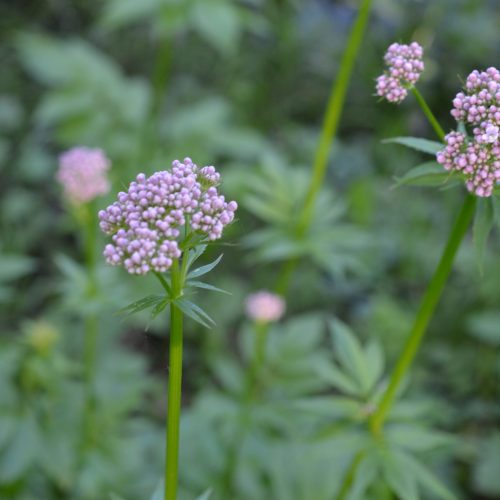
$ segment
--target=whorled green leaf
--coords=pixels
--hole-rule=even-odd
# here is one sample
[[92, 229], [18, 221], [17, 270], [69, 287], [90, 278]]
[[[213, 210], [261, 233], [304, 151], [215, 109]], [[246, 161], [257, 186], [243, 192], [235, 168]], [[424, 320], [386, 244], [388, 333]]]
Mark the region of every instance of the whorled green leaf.
[[395, 137], [381, 141], [384, 143], [394, 143], [402, 145], [415, 150], [433, 155], [440, 151], [444, 147], [442, 143], [425, 139], [414, 137]]
[[340, 370], [331, 362], [318, 363], [314, 368], [319, 377], [343, 393], [357, 396], [360, 392], [358, 385], [349, 375], [344, 373]]
[[413, 168], [401, 177], [396, 177], [396, 182], [397, 186], [405, 185], [424, 186], [441, 186], [447, 182], [452, 175], [444, 169], [443, 166], [435, 162], [426, 162]]
[[386, 482], [395, 495], [399, 498], [407, 500], [419, 500], [420, 498], [416, 475], [406, 467], [396, 455], [389, 450], [383, 450], [385, 451], [381, 454], [382, 462], [381, 461], [383, 476]]
[[332, 334], [339, 361], [341, 365], [351, 376], [357, 383], [361, 392], [365, 395], [371, 388], [371, 380], [363, 350], [358, 340], [348, 327], [337, 319], [329, 320], [329, 327]]
[[210, 329], [215, 326], [215, 322], [202, 308], [190, 301], [184, 298], [179, 298], [174, 301], [174, 304], [178, 306], [184, 314], [203, 326]]
[[211, 263], [208, 264], [200, 267], [193, 270], [188, 273], [187, 278], [189, 280], [200, 277], [208, 273], [212, 270], [218, 265], [221, 260], [223, 256], [223, 254], [221, 254], [216, 260]]
[[230, 292], [201, 281], [193, 280], [189, 280], [185, 283], [187, 287], [200, 288], [215, 292], [223, 293], [224, 294], [231, 295], [231, 293]]
[[119, 314], [123, 314], [127, 316], [141, 311], [149, 308], [158, 307], [164, 302], [168, 301], [170, 299], [163, 295], [150, 295], [145, 297], [126, 306], [118, 311]]
[[437, 498], [443, 500], [456, 500], [457, 497], [451, 492], [431, 470], [409, 453], [397, 452], [396, 457], [404, 468], [410, 472], [414, 477], [419, 485], [424, 489], [433, 494]]
[[378, 465], [374, 455], [368, 454], [361, 458], [354, 477], [352, 484], [346, 497], [346, 500], [364, 500], [366, 491], [378, 475]]

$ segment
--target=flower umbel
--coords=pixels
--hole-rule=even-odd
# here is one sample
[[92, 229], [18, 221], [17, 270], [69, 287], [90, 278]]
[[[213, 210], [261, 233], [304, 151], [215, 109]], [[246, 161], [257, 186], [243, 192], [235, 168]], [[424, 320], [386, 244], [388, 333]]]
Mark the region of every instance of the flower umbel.
[[219, 194], [216, 186], [220, 179], [220, 175], [213, 166], [200, 168], [188, 157], [182, 162], [174, 160], [171, 171], [159, 171], [148, 177], [140, 173], [135, 181], [131, 183], [127, 192], [119, 192], [117, 201], [104, 210], [99, 212], [100, 226], [105, 233], [112, 236], [113, 244], [106, 245], [104, 252], [107, 262], [113, 265], [123, 265], [130, 274], [145, 274], [150, 271], [163, 272], [171, 267], [173, 260], [181, 256], [179, 241], [182, 227], [195, 232], [207, 240], [219, 239], [225, 226], [232, 222], [237, 205], [234, 201], [226, 202], [224, 196]]
[[61, 154], [59, 161], [59, 168], [56, 177], [63, 187], [65, 195], [72, 203], [79, 205], [90, 201], [109, 192], [110, 184], [106, 174], [110, 167], [110, 161], [101, 149], [95, 149], [84, 147], [75, 147]]
[[394, 43], [389, 46], [384, 58], [385, 62], [388, 67], [384, 74], [378, 77], [376, 87], [377, 95], [386, 99], [390, 102], [397, 103], [401, 103], [406, 98], [408, 91], [418, 80], [424, 68], [424, 64], [422, 60], [423, 54], [423, 49], [417, 42], [413, 42], [409, 45]]
[[492, 67], [483, 72], [475, 70], [469, 75], [466, 81], [464, 92], [458, 93], [453, 102], [452, 116], [465, 125], [469, 125], [472, 130], [473, 136], [469, 139], [464, 132], [452, 132], [445, 137], [446, 147], [437, 154], [437, 160], [447, 170], [459, 172], [465, 176], [467, 190], [483, 198], [491, 196], [496, 183], [500, 182], [500, 142], [499, 138], [500, 122], [500, 72]]
[[267, 291], [262, 290], [248, 296], [245, 303], [246, 313], [249, 318], [255, 321], [265, 323], [278, 321], [283, 316], [285, 309], [285, 302], [282, 297]]

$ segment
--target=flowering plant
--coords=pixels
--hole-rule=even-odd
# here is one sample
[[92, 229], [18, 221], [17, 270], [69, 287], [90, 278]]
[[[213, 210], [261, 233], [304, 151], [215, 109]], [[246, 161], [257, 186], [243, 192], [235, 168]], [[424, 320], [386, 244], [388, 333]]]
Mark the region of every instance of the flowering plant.
[[171, 171], [159, 171], [148, 177], [140, 173], [126, 192], [119, 192], [117, 201], [99, 213], [100, 227], [114, 242], [106, 245], [104, 255], [109, 264], [123, 266], [130, 274], [141, 275], [153, 272], [165, 290], [165, 295], [152, 295], [127, 306], [124, 310], [130, 314], [150, 307], [154, 318], [170, 304], [170, 367], [169, 372], [165, 490], [165, 500], [175, 500], [177, 496], [178, 462], [182, 369], [183, 313], [207, 327], [214, 324], [212, 318], [196, 304], [185, 297], [194, 287], [215, 291], [224, 291], [197, 279], [212, 270], [219, 262], [222, 256], [207, 265], [192, 270], [192, 265], [205, 251], [208, 243], [221, 238], [224, 227], [233, 221], [237, 205], [235, 201], [226, 202], [224, 196], [220, 195], [217, 188], [220, 181], [220, 175], [213, 166], [198, 167], [189, 157], [182, 161], [174, 160]]

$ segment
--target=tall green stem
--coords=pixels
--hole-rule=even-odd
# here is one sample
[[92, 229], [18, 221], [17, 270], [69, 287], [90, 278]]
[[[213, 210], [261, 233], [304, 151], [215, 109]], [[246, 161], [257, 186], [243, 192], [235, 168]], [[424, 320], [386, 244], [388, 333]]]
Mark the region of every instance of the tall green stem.
[[[311, 178], [297, 226], [297, 238], [302, 238], [308, 230], [313, 217], [316, 200], [324, 180], [327, 170], [329, 154], [334, 137], [336, 136], [348, 86], [369, 17], [372, 0], [362, 0], [357, 17], [349, 35], [345, 51], [344, 51], [337, 76], [333, 83], [324, 118], [321, 133], [315, 154]], [[298, 259], [294, 258], [284, 263], [278, 278], [276, 288], [277, 293], [286, 295], [291, 279], [298, 263]]]
[[450, 273], [456, 253], [474, 215], [476, 198], [468, 194], [453, 227], [445, 248], [435, 272], [425, 294], [413, 326], [402, 353], [391, 376], [389, 384], [377, 409], [370, 420], [370, 427], [374, 434], [378, 434], [393, 403], [397, 392], [420, 346], [423, 336], [432, 317]]
[[336, 135], [341, 115], [344, 105], [345, 98], [352, 71], [363, 37], [369, 16], [372, 0], [363, 0], [360, 7], [356, 20], [352, 28], [340, 65], [338, 75], [334, 82], [328, 103], [320, 137], [314, 160], [312, 178], [305, 199], [303, 208], [299, 222], [299, 231], [306, 231], [312, 219], [316, 199], [322, 185], [327, 169], [329, 153], [333, 139]]
[[[95, 310], [90, 310], [86, 315], [84, 321], [83, 356], [83, 374], [85, 385], [85, 396], [83, 422], [81, 450], [83, 460], [83, 453], [92, 437], [93, 427], [93, 416], [95, 409], [95, 393], [94, 388], [98, 335], [98, 320]], [[96, 213], [94, 203], [91, 203], [81, 208], [83, 216], [82, 222], [84, 231], [84, 258], [88, 280], [87, 289], [87, 299], [93, 307], [97, 291], [96, 274], [96, 251], [95, 253], [97, 224], [95, 213]]]
[[[85, 207], [85, 240], [84, 244], [86, 269], [88, 277], [88, 283], [87, 296], [90, 302], [95, 298], [96, 292], [96, 257], [95, 250], [97, 223], [96, 222], [94, 206], [91, 204]], [[84, 363], [85, 377], [88, 387], [89, 397], [91, 396], [97, 347], [98, 333], [98, 324], [96, 314], [92, 311], [86, 315], [85, 320], [84, 353]]]
[[[468, 194], [454, 225], [438, 265], [425, 294], [411, 332], [395, 367], [388, 386], [377, 409], [371, 417], [369, 425], [374, 434], [379, 434], [399, 388], [420, 346], [422, 339], [442, 293], [452, 267], [456, 253], [472, 219], [475, 208], [475, 198]], [[416, 87], [412, 87], [412, 91], [423, 111], [440, 140], [444, 140], [445, 134], [443, 130], [425, 100]]]
[[423, 97], [416, 87], [412, 87], [412, 92], [417, 100], [421, 108], [437, 135], [440, 140], [444, 142], [445, 133], [440, 125]]
[[[182, 312], [173, 301], [170, 307], [170, 338], [169, 361], [168, 400], [167, 426], [166, 433], [167, 437], [166, 446], [165, 477], [165, 500], [176, 500], [177, 496], [178, 472], [179, 438], [179, 428], [181, 405], [182, 367], [183, 333], [183, 319]], [[175, 260], [171, 268], [171, 284], [173, 297], [175, 298], [180, 296], [182, 292], [182, 278], [178, 260]]]

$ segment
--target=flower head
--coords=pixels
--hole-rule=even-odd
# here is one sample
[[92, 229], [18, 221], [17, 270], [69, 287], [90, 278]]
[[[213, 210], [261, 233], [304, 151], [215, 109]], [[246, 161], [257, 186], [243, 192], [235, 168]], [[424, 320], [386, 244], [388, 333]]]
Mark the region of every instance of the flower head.
[[422, 60], [423, 54], [423, 49], [418, 43], [413, 42], [409, 45], [394, 43], [389, 46], [384, 58], [387, 68], [383, 75], [378, 77], [376, 88], [378, 96], [386, 98], [389, 102], [398, 103], [403, 101], [407, 95], [408, 91], [418, 80], [424, 68], [424, 64]]
[[472, 137], [468, 138], [463, 132], [452, 132], [445, 137], [446, 146], [443, 150], [437, 153], [437, 161], [450, 171], [456, 171], [464, 175], [467, 189], [478, 196], [483, 197], [488, 197], [492, 195], [494, 187], [500, 180], [500, 143], [499, 139], [500, 121], [500, 72], [492, 67], [483, 72], [475, 70], [467, 77], [464, 91], [457, 94], [453, 102], [452, 116], [472, 129]]
[[110, 167], [110, 161], [101, 149], [95, 149], [84, 147], [75, 147], [63, 153], [59, 159], [59, 168], [56, 177], [63, 187], [65, 195], [71, 202], [79, 205], [90, 201], [99, 196], [109, 192], [110, 184], [106, 174]]
[[220, 180], [220, 175], [213, 166], [200, 168], [188, 157], [182, 162], [174, 160], [171, 171], [159, 171], [148, 177], [140, 173], [135, 181], [131, 183], [127, 192], [119, 192], [117, 201], [104, 210], [99, 212], [100, 226], [105, 233], [112, 236], [113, 243], [106, 245], [104, 252], [107, 262], [113, 265], [123, 265], [130, 274], [145, 274], [150, 271], [165, 272], [172, 264], [173, 260], [181, 256], [178, 240], [181, 234], [181, 228], [185, 226], [210, 240], [220, 239], [224, 226], [232, 222], [237, 205], [234, 201], [226, 202], [224, 196], [219, 194], [216, 186]]
[[282, 297], [267, 291], [262, 290], [248, 296], [245, 303], [246, 313], [249, 318], [255, 321], [264, 323], [278, 321], [283, 316], [285, 309], [285, 302]]

